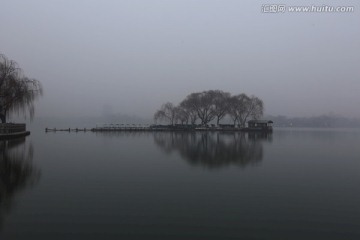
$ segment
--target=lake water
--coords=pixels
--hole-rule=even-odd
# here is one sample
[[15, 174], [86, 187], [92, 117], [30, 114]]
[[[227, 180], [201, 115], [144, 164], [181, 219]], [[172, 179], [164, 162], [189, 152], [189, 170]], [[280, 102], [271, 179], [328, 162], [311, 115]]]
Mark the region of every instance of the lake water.
[[275, 129], [272, 135], [231, 133], [132, 132], [108, 134], [100, 133], [46, 133], [37, 130], [24, 140], [0, 143], [1, 154], [0, 161], [1, 178], [0, 193], [0, 239], [12, 239], [206, 239], [360, 239], [360, 130]]

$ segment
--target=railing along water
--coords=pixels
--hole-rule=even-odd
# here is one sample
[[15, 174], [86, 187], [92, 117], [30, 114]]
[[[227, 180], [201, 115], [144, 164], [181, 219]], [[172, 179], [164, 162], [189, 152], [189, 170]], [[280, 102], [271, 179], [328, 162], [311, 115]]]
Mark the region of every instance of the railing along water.
[[15, 133], [26, 132], [26, 124], [21, 124], [7, 123], [3, 123], [1, 124], [0, 125], [0, 134], [8, 134]]

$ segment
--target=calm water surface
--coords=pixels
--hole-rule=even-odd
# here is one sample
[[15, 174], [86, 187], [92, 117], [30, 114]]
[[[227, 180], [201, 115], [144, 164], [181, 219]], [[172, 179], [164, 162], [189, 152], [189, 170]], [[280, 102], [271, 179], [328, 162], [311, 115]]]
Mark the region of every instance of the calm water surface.
[[360, 239], [360, 130], [318, 130], [304, 129], [300, 130], [278, 129], [271, 135], [258, 135], [235, 133], [172, 133], [168, 132], [103, 134], [97, 133], [54, 133], [32, 132], [31, 136], [23, 140], [0, 143], [1, 154], [0, 159], [0, 239], [9, 239], [219, 239]]

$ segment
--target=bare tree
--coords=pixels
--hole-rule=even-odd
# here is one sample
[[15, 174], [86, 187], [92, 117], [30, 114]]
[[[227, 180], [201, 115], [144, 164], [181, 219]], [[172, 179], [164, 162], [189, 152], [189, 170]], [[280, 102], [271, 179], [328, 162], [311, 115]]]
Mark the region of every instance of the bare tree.
[[228, 103], [228, 113], [231, 118], [233, 121], [234, 126], [235, 126], [239, 118], [241, 113], [243, 110], [243, 106], [241, 103], [241, 98], [238, 94], [237, 96], [233, 96], [229, 98]]
[[250, 114], [249, 109], [250, 98], [245, 94], [243, 93], [238, 95], [237, 96], [239, 101], [238, 122], [241, 127], [245, 127], [246, 121]]
[[179, 107], [176, 107], [175, 112], [175, 118], [176, 118], [175, 122], [179, 122], [178, 121], [182, 124], [188, 124], [189, 120], [190, 117], [188, 112], [183, 108], [181, 106], [177, 106]]
[[31, 120], [33, 118], [35, 109], [34, 102], [43, 92], [42, 87], [39, 81], [35, 79], [31, 79], [24, 76], [21, 69], [18, 67], [17, 63], [13, 61], [8, 59], [5, 55], [0, 55], [0, 118], [2, 123], [6, 123], [6, 120], [9, 114], [16, 112], [19, 113], [21, 110], [25, 115], [28, 109]]
[[241, 125], [246, 114], [246, 104], [248, 97], [245, 95], [247, 94], [241, 94], [233, 96], [229, 99], [228, 112], [234, 123], [235, 126], [237, 122]]
[[154, 115], [154, 120], [156, 121], [160, 120], [161, 121], [165, 120], [170, 122], [171, 125], [174, 125], [176, 119], [177, 109], [172, 103], [168, 102], [164, 104], [163, 104], [160, 109]]
[[251, 96], [249, 100], [250, 100], [248, 106], [248, 110], [250, 114], [249, 114], [252, 119], [259, 119], [263, 114], [264, 109], [264, 105], [262, 100], [255, 96]]
[[196, 111], [195, 111], [189, 110], [191, 111], [188, 111], [190, 123], [193, 125], [195, 125], [197, 120], [198, 120], [198, 116]]
[[254, 96], [249, 97], [245, 94], [244, 93], [232, 97], [229, 101], [229, 107], [228, 112], [234, 123], [235, 125], [237, 121], [241, 127], [245, 127], [246, 122], [250, 116], [253, 119], [257, 119], [261, 117], [263, 113], [263, 101], [258, 98]]
[[218, 126], [220, 121], [220, 120], [225, 117], [228, 112], [229, 103], [230, 93], [221, 91], [219, 90], [213, 90], [212, 93], [213, 97], [214, 113], [217, 119], [216, 120]]
[[263, 101], [255, 96], [250, 97], [243, 93], [233, 96], [230, 93], [218, 90], [211, 90], [207, 91], [199, 92], [189, 94], [177, 107], [170, 103], [165, 104], [155, 113], [154, 118], [156, 120], [167, 120], [172, 124], [178, 121], [183, 124], [189, 122], [194, 125], [199, 117], [201, 124], [205, 125], [207, 124], [216, 118], [217, 126], [221, 120], [228, 114], [234, 122], [234, 125], [238, 124], [243, 127], [245, 127], [246, 122], [249, 118], [256, 119], [260, 118], [263, 113]]
[[181, 102], [179, 106], [186, 112], [188, 116], [188, 120], [190, 120], [190, 122], [193, 126], [195, 124], [198, 118], [198, 114], [196, 109], [196, 105], [192, 103], [192, 100], [190, 100], [187, 98]]
[[190, 111], [194, 111], [198, 114], [197, 115], [201, 121], [201, 123], [205, 125], [211, 121], [215, 118], [215, 114], [213, 100], [213, 92], [211, 91], [203, 91], [205, 92], [192, 93], [186, 97], [186, 98], [181, 104], [181, 106], [183, 106]]

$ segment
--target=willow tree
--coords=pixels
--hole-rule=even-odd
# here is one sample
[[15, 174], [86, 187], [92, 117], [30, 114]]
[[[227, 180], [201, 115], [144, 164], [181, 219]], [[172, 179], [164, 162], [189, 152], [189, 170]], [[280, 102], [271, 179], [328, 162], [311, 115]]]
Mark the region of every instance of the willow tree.
[[34, 103], [37, 98], [42, 95], [43, 92], [41, 84], [38, 80], [29, 78], [24, 75], [21, 69], [15, 61], [9, 59], [4, 55], [0, 54], [0, 119], [2, 123], [6, 123], [7, 117], [12, 113], [29, 113], [31, 119], [33, 118], [34, 114], [35, 107]]
[[213, 97], [214, 113], [217, 119], [216, 120], [217, 125], [219, 126], [219, 124], [220, 120], [224, 118], [228, 112], [229, 103], [231, 94], [230, 93], [219, 90], [211, 90]]
[[154, 119], [156, 123], [158, 120], [163, 121], [161, 120], [166, 120], [170, 122], [171, 125], [175, 125], [174, 124], [177, 118], [177, 114], [178, 108], [171, 103], [170, 102], [166, 102], [168, 103], [163, 104], [159, 110], [154, 114]]
[[214, 91], [205, 91], [201, 92], [198, 92], [189, 94], [179, 105], [186, 109], [190, 112], [192, 111], [196, 112], [197, 116], [201, 120], [201, 124], [205, 125], [212, 121], [216, 116], [214, 103], [213, 98], [214, 100]]
[[250, 97], [243, 93], [231, 97], [229, 101], [228, 112], [228, 113], [234, 122], [234, 126], [235, 125], [237, 121], [241, 127], [245, 127], [246, 122], [250, 118], [255, 119], [259, 119], [263, 114], [264, 109], [264, 105], [262, 100], [255, 96], [250, 96]]

